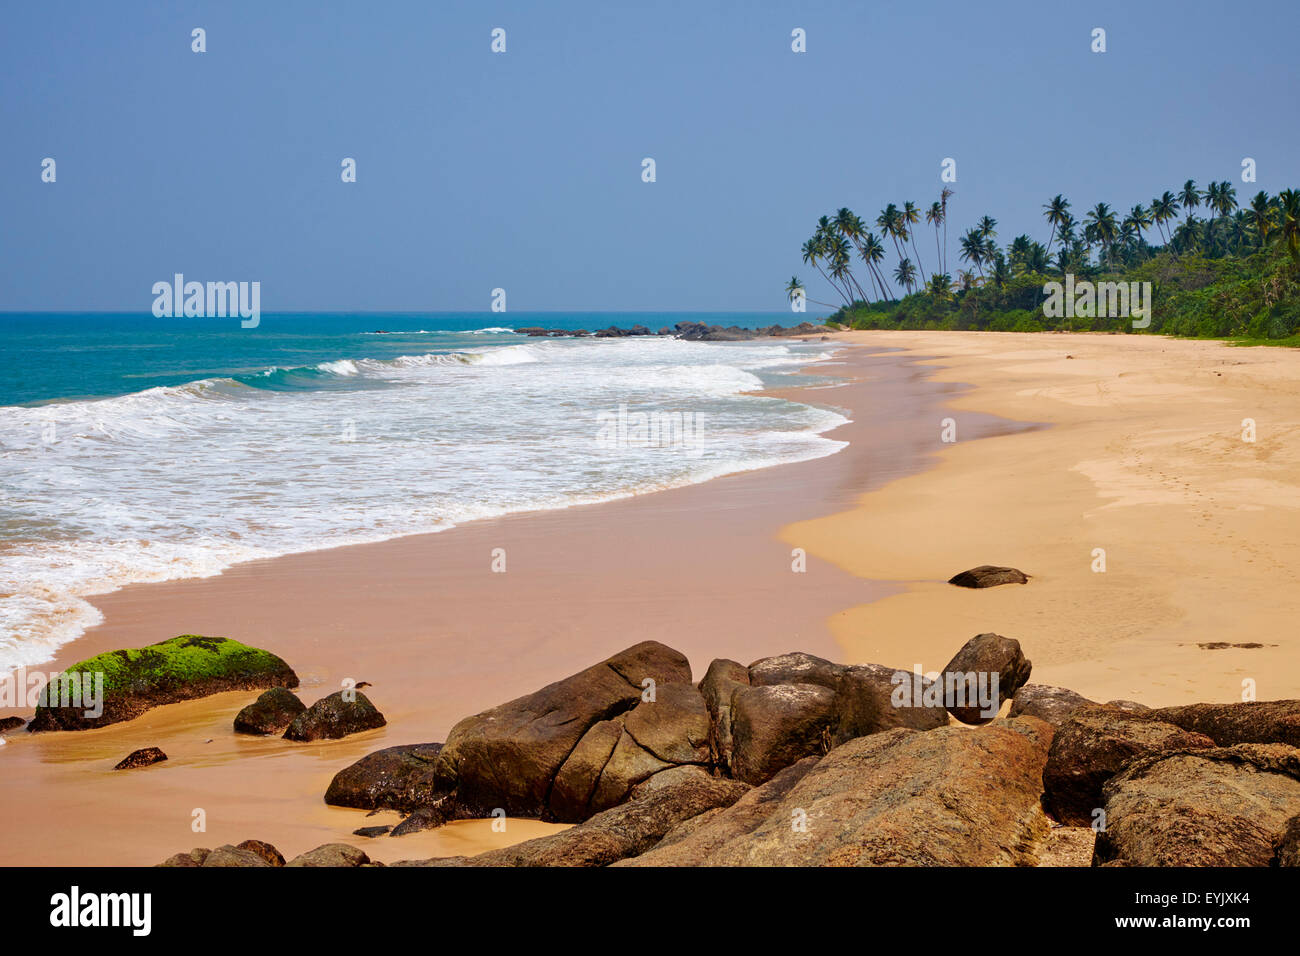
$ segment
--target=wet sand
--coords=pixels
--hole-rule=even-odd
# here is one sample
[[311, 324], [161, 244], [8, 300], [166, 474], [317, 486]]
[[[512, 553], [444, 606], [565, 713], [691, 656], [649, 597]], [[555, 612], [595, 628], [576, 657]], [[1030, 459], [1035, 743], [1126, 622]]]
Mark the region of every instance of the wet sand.
[[[960, 398], [966, 386], [933, 380], [913, 359], [852, 346], [809, 372], [842, 376], [843, 385], [790, 390], [789, 396], [846, 410], [854, 421], [826, 435], [852, 444], [827, 458], [733, 475], [699, 485], [562, 511], [534, 512], [475, 522], [444, 532], [237, 565], [217, 577], [130, 587], [94, 600], [106, 619], [40, 669], [51, 672], [110, 649], [142, 646], [183, 632], [228, 636], [278, 653], [297, 670], [308, 703], [337, 690], [345, 679], [372, 682], [366, 693], [388, 719], [387, 727], [339, 741], [305, 744], [233, 735], [233, 715], [257, 695], [233, 693], [157, 709], [134, 721], [89, 732], [11, 735], [0, 753], [0, 864], [147, 865], [192, 848], [262, 838], [290, 857], [328, 841], [349, 841], [383, 862], [482, 851], [555, 830], [556, 826], [510, 819], [504, 833], [492, 833], [490, 821], [468, 821], [398, 839], [363, 840], [350, 831], [398, 817], [327, 807], [321, 800], [332, 774], [370, 751], [399, 744], [441, 740], [458, 719], [557, 680], [640, 640], [657, 639], [688, 654], [698, 680], [713, 657], [745, 661], [797, 649], [841, 660], [847, 610], [905, 591], [905, 584], [865, 580], [810, 551], [806, 573], [795, 573], [782, 527], [849, 509], [869, 490], [923, 470], [943, 448], [936, 439], [942, 404]], [[171, 758], [158, 766], [119, 773], [111, 769], [127, 752], [159, 745]], [[975, 411], [961, 418], [966, 439], [1025, 427]], [[949, 654], [975, 631], [955, 622], [943, 642]], [[490, 570], [494, 548], [506, 549], [506, 573]], [[887, 664], [911, 665], [914, 650], [902, 646]], [[192, 831], [195, 810], [204, 811], [207, 832]], [[853, 546], [869, 552], [880, 545], [872, 535]]]

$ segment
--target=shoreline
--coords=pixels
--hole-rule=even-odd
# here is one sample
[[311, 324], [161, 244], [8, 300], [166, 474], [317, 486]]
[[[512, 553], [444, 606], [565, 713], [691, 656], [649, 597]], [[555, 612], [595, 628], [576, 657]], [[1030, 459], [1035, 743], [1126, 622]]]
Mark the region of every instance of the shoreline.
[[[658, 639], [688, 654], [698, 677], [715, 656], [748, 660], [798, 649], [833, 657], [838, 655], [828, 618], [896, 587], [860, 580], [810, 555], [806, 574], [792, 574], [790, 549], [777, 538], [781, 526], [848, 506], [864, 490], [930, 464], [912, 436], [961, 388], [928, 380], [927, 370], [893, 352], [848, 348], [808, 371], [847, 376], [829, 395], [812, 386], [803, 400], [849, 408], [851, 422], [824, 434], [851, 444], [831, 456], [739, 473], [684, 487], [587, 506], [485, 519], [440, 532], [243, 563], [215, 577], [130, 586], [95, 600], [106, 620], [60, 650], [51, 671], [116, 647], [137, 647], [186, 632], [230, 636], [280, 655], [298, 672], [307, 704], [335, 690], [345, 678], [372, 683], [366, 693], [388, 719], [388, 727], [336, 741], [305, 745], [237, 737], [229, 729], [234, 713], [255, 695], [231, 694], [156, 709], [128, 724], [68, 735], [14, 735], [0, 756], [15, 773], [0, 795], [0, 815], [25, 824], [0, 850], [3, 863], [150, 864], [191, 846], [237, 842], [254, 834], [294, 854], [329, 841], [357, 842], [380, 861], [482, 850], [534, 836], [551, 825], [511, 820], [509, 835], [491, 835], [489, 821], [472, 821], [395, 840], [360, 841], [350, 831], [366, 823], [365, 813], [326, 807], [321, 800], [331, 775], [367, 753], [386, 746], [443, 739], [455, 721], [557, 679], [644, 639]], [[160, 746], [172, 759], [159, 767], [117, 774], [108, 769], [137, 746]], [[1021, 426], [978, 414], [972, 428], [992, 434]], [[492, 548], [507, 548], [508, 573], [490, 573]], [[208, 816], [206, 834], [190, 832], [192, 810], [202, 807]], [[103, 845], [90, 836], [112, 832]]]

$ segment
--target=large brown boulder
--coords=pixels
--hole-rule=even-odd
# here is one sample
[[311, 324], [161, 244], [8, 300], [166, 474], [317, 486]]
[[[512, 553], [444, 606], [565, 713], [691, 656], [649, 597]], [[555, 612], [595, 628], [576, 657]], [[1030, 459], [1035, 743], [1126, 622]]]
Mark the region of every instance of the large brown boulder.
[[651, 790], [637, 798], [598, 814], [568, 830], [469, 858], [424, 861], [422, 865], [499, 866], [521, 867], [564, 866], [605, 866], [648, 850], [676, 825], [715, 808], [729, 806], [751, 789], [742, 783], [701, 774], [692, 780]]
[[837, 681], [831, 744], [835, 746], [854, 738], [901, 727], [919, 730], [928, 730], [948, 725], [949, 719], [941, 698], [932, 706], [925, 704], [933, 683], [921, 675], [873, 664], [844, 666]]
[[372, 862], [364, 851], [346, 844], [333, 843], [321, 846], [300, 855], [287, 862], [285, 867], [356, 867], [366, 865]]
[[552, 818], [562, 822], [577, 822], [624, 801], [636, 785], [671, 768], [683, 766], [708, 766], [710, 762], [709, 738], [710, 720], [704, 699], [693, 685], [685, 683], [658, 684], [654, 700], [642, 700], [633, 709], [612, 720], [598, 722], [584, 735], [555, 776], [549, 803]]
[[275, 865], [261, 855], [251, 850], [229, 845], [223, 845], [214, 849], [207, 855], [202, 864], [202, 868], [248, 868], [269, 867]]
[[[1011, 699], [1028, 680], [1032, 665], [1022, 652], [1019, 642], [993, 633], [984, 633], [971, 638], [957, 653], [942, 672], [947, 709], [957, 720], [969, 724], [982, 724], [992, 720], [1003, 701]], [[996, 675], [997, 695], [993, 694], [993, 680]]]
[[685, 831], [644, 858], [647, 865], [657, 862], [704, 866], [927, 865], [966, 866], [1031, 864], [1049, 826], [1039, 806], [1042, 769], [1053, 730], [1034, 718], [1020, 718], [973, 730], [952, 726], [923, 732], [902, 728], [850, 740], [814, 763], [794, 765], [744, 800]]
[[1151, 713], [1158, 719], [1207, 736], [1221, 746], [1230, 746], [1241, 743], [1280, 743], [1300, 748], [1300, 700], [1276, 700], [1274, 701], [1235, 703], [1201, 703], [1157, 709]]
[[511, 815], [532, 816], [548, 814], [548, 799], [554, 779], [579, 742], [597, 722], [611, 720], [638, 705], [647, 686], [643, 681], [652, 680], [656, 688], [669, 683], [690, 683], [690, 664], [682, 654], [657, 642], [647, 640], [585, 670], [525, 696], [464, 719], [454, 725], [438, 758], [436, 772], [441, 789], [455, 790], [457, 802], [484, 815], [499, 807]]
[[1069, 689], [1047, 685], [1027, 683], [1015, 693], [1008, 717], [1033, 716], [1044, 720], [1057, 728], [1075, 712], [1084, 706], [1097, 706], [1094, 702]]
[[234, 732], [252, 735], [266, 735], [282, 734], [296, 718], [307, 709], [306, 705], [290, 691], [284, 688], [273, 688], [260, 695], [258, 699], [241, 710], [234, 719]]
[[833, 690], [837, 688], [841, 675], [845, 669], [845, 665], [837, 664], [804, 652], [793, 652], [757, 660], [748, 667], [749, 683], [755, 686], [768, 686], [786, 684], [810, 684], [822, 686]]
[[442, 746], [439, 742], [391, 747], [373, 752], [340, 771], [333, 778], [325, 795], [325, 802], [330, 805], [370, 810], [389, 809], [408, 813], [436, 798], [434, 767]]
[[699, 685], [699, 690], [705, 701], [710, 718], [710, 734], [709, 741], [711, 762], [717, 767], [729, 767], [732, 748], [732, 730], [731, 699], [736, 690], [750, 685], [748, 668], [734, 661], [726, 659], [714, 659]]
[[983, 565], [961, 572], [949, 579], [948, 583], [965, 588], [984, 588], [1010, 584], [1026, 584], [1029, 578], [1017, 568]]
[[765, 782], [782, 769], [807, 756], [823, 753], [829, 748], [836, 694], [834, 690], [817, 684], [799, 683], [740, 688], [734, 694], [732, 700], [732, 722], [733, 744], [730, 769], [736, 779], [755, 785]]
[[1106, 829], [1098, 833], [1093, 863], [1137, 866], [1267, 866], [1279, 864], [1300, 803], [1300, 750], [1282, 744], [1243, 744], [1225, 748], [1187, 749], [1140, 757], [1111, 779], [1104, 787]]
[[1177, 748], [1214, 747], [1214, 740], [1154, 719], [1146, 713], [1127, 712], [1107, 706], [1089, 705], [1074, 712], [1057, 730], [1043, 774], [1044, 808], [1063, 824], [1078, 826], [1093, 825], [1097, 810], [1103, 807], [1102, 788], [1108, 780], [1136, 758]]
[[650, 850], [636, 857], [620, 861], [616, 866], [702, 866], [710, 855], [731, 842], [744, 838], [772, 815], [783, 798], [822, 759], [817, 756], [809, 756], [783, 769], [767, 782], [747, 792], [729, 807], [711, 810], [682, 822], [666, 833], [663, 839]]
[[363, 692], [356, 690], [336, 692], [318, 701], [294, 718], [283, 735], [284, 739], [302, 742], [308, 742], [323, 739], [340, 739], [347, 736], [386, 725], [386, 720]]

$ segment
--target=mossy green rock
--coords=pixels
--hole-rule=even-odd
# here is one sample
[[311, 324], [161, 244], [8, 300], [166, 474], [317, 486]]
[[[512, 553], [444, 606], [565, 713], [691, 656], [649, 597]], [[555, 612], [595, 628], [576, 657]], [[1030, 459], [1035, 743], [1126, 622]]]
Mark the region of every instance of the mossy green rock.
[[66, 707], [57, 697], [57, 684], [49, 685], [50, 707], [43, 701], [29, 727], [31, 731], [88, 729], [133, 719], [159, 705], [195, 699], [226, 691], [298, 687], [298, 677], [288, 664], [274, 654], [222, 637], [183, 635], [143, 648], [112, 651], [80, 662], [67, 669], [67, 675], [103, 675], [103, 712], [92, 716], [94, 710], [86, 699]]

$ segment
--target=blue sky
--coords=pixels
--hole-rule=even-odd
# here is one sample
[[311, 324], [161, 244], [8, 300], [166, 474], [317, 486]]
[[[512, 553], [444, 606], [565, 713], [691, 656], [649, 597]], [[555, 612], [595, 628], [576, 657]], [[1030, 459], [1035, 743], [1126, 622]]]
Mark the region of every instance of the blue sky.
[[[955, 234], [986, 213], [999, 220], [1000, 243], [1023, 231], [1046, 241], [1040, 205], [1060, 191], [1081, 211], [1101, 200], [1124, 210], [1188, 179], [1230, 179], [1242, 199], [1300, 184], [1296, 0], [1260, 0], [1244, 5], [1179, 2], [827, 2], [561, 3], [387, 2], [29, 3], [7, 10], [0, 39], [3, 85], [0, 107], [0, 310], [149, 309], [152, 284], [179, 271], [196, 280], [260, 280], [264, 311], [323, 309], [487, 310], [492, 288], [504, 287], [512, 310], [778, 310], [789, 275], [800, 274], [815, 299], [830, 295], [797, 252], [819, 215], [846, 204], [870, 221], [887, 202], [911, 199], [924, 209], [938, 194], [941, 159], [955, 157], [958, 177], [950, 207], [949, 271], [956, 271]], [[48, 155], [57, 161], [57, 183], [41, 183], [40, 163]], [[340, 182], [342, 158], [357, 159], [358, 183]], [[1092, 28], [1107, 29], [1107, 53], [1089, 51]], [[207, 53], [191, 53], [190, 30], [207, 29]], [[1258, 161], [1258, 183], [1239, 179], [1245, 155]], [[490, 52], [492, 28], [507, 30], [507, 53]], [[922, 265], [932, 267], [933, 235], [919, 234]], [[793, 28], [806, 29], [808, 53], [790, 51]], [[656, 159], [657, 182], [641, 182], [641, 160]]]

